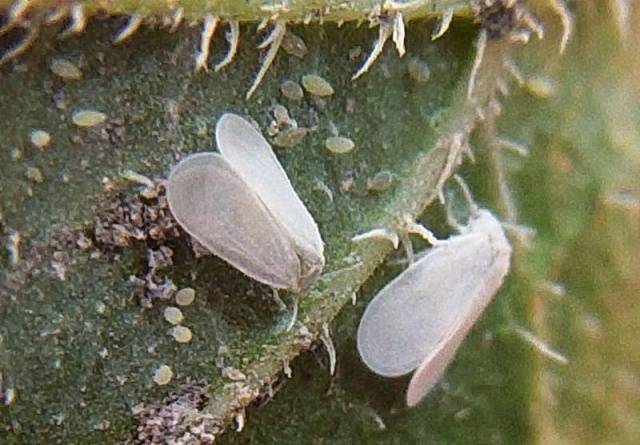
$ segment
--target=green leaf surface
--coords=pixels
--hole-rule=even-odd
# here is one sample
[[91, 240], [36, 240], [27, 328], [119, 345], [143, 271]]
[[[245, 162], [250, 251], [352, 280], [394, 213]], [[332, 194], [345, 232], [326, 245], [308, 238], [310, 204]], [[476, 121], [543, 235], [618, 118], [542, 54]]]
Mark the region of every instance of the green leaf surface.
[[[407, 31], [407, 54], [400, 59], [391, 42], [367, 74], [354, 82], [351, 78], [371, 48], [378, 31], [348, 23], [288, 27], [304, 40], [309, 52], [301, 59], [281, 50], [251, 101], [244, 98], [259, 65], [259, 37], [253, 24], [242, 25], [240, 49], [233, 63], [219, 72], [192, 72], [201, 30], [184, 27], [173, 33], [144, 26], [125, 45], [113, 46], [110, 40], [125, 21], [121, 18], [94, 19], [80, 36], [61, 40], [45, 27], [32, 49], [16, 63], [0, 68], [0, 233], [8, 246], [0, 271], [0, 437], [1, 443], [103, 443], [142, 442], [150, 420], [163, 418], [170, 425], [155, 437], [159, 443], [200, 429], [217, 437], [231, 422], [247, 420], [243, 432], [222, 435], [221, 443], [636, 443], [639, 420], [637, 346], [632, 342], [638, 279], [638, 88], [637, 49], [624, 44], [620, 23], [606, 6], [584, 1], [575, 10], [576, 28], [564, 57], [558, 57], [559, 19], [542, 3], [536, 10], [546, 25], [546, 39], [513, 49], [507, 40], [490, 40], [477, 79], [476, 106], [466, 98], [477, 33], [470, 19], [458, 18], [442, 39], [429, 40], [435, 21], [411, 21]], [[106, 245], [95, 232], [118, 205], [139, 204], [152, 211], [158, 200], [139, 197], [145, 187], [121, 179], [128, 170], [159, 180], [185, 154], [212, 149], [215, 120], [229, 110], [253, 118], [266, 134], [274, 104], [284, 105], [297, 124], [312, 129], [299, 146], [276, 151], [295, 187], [317, 221], [326, 244], [327, 267], [317, 285], [301, 298], [297, 324], [287, 333], [294, 296], [282, 295], [289, 309], [280, 312], [268, 288], [253, 282], [214, 256], [195, 256], [187, 235], [150, 237], [121, 246]], [[380, 266], [393, 249], [387, 241], [350, 242], [354, 235], [378, 228], [401, 229], [404, 216], [417, 217], [435, 199], [453, 139], [474, 129], [485, 114], [472, 140], [476, 163], [465, 162], [461, 171], [479, 202], [507, 220], [519, 209], [516, 220], [538, 232], [528, 250], [513, 236], [516, 253], [509, 279], [467, 339], [441, 384], [415, 410], [404, 409], [401, 398], [408, 379], [382, 379], [368, 372], [356, 354], [354, 336], [365, 303], [402, 267]], [[154, 275], [197, 290], [195, 304], [181, 309], [194, 338], [187, 345], [174, 342], [162, 311], [174, 303], [154, 298], [150, 309], [141, 305], [129, 280], [149, 273], [148, 251], [172, 250], [172, 262]], [[327, 98], [286, 99], [279, 85], [312, 73], [326, 78], [336, 93]], [[568, 357], [569, 365], [558, 364], [513, 331], [514, 326], [523, 327]], [[338, 352], [338, 374], [329, 377], [326, 352], [318, 337], [327, 324]], [[450, 235], [441, 205], [433, 204], [421, 220], [441, 237]], [[502, 113], [494, 120], [488, 104], [499, 78], [509, 79], [511, 94], [502, 101]], [[93, 128], [77, 128], [71, 117], [81, 109], [105, 112], [107, 121]], [[356, 142], [353, 152], [331, 154], [323, 142], [336, 130]], [[50, 70], [55, 59], [70, 61], [83, 72], [80, 80], [63, 80]], [[495, 136], [528, 144], [532, 153], [525, 160], [497, 147]], [[367, 181], [382, 170], [394, 174], [391, 188], [378, 192], [367, 189]], [[512, 54], [524, 74], [524, 89], [508, 78], [503, 63]], [[162, 363], [171, 367], [175, 376], [167, 386], [156, 386], [152, 375]], [[211, 67], [223, 57], [227, 43], [218, 29], [211, 48]], [[465, 215], [465, 206], [454, 186], [445, 193], [456, 215]], [[29, 140], [37, 128], [49, 133], [52, 141], [41, 149]], [[429, 80], [415, 78], [415, 63], [429, 68]], [[184, 406], [171, 403], [170, 392], [195, 401]], [[82, 235], [94, 241], [89, 248], [77, 244]], [[631, 24], [627, 43], [638, 34]], [[245, 379], [230, 379], [239, 371]], [[357, 291], [358, 304], [349, 304]]]
[[[190, 382], [208, 383], [212, 402], [205, 409], [223, 423], [247, 402], [245, 393], [256, 392], [301, 350], [307, 348], [321, 326], [332, 318], [392, 247], [389, 243], [372, 241], [351, 245], [352, 235], [381, 227], [397, 228], [404, 214], [417, 215], [433, 197], [448, 147], [427, 150], [447, 131], [440, 128], [443, 112], [462, 118], [467, 108], [455, 106], [469, 69], [455, 54], [469, 54], [472, 34], [466, 25], [437, 44], [419, 45], [427, 25], [415, 26], [409, 38], [412, 55], [431, 67], [431, 78], [426, 85], [413, 80], [408, 73], [409, 58], [400, 61], [390, 49], [366, 78], [354, 83], [349, 78], [364, 56], [349, 58], [349, 49], [370, 47], [372, 35], [366, 28], [326, 26], [295, 28], [310, 50], [301, 60], [282, 52], [253, 100], [245, 103], [244, 94], [258, 65], [253, 41], [246, 37], [233, 65], [221, 73], [193, 73], [192, 57], [198, 33], [187, 29], [173, 36], [163, 31], [143, 30], [127, 45], [114, 49], [108, 39], [118, 20], [97, 21], [79, 38], [39, 45], [19, 64], [3, 74], [6, 93], [0, 103], [0, 114], [7, 117], [2, 124], [2, 211], [6, 236], [19, 232], [21, 257], [16, 266], [5, 260], [7, 284], [2, 304], [3, 328], [3, 371], [5, 386], [15, 388], [16, 400], [2, 413], [12, 438], [56, 437], [68, 440], [121, 440], [134, 432], [132, 409], [141, 403], [158, 401], [171, 389]], [[299, 325], [291, 332], [284, 332], [292, 312], [279, 313], [267, 289], [250, 281], [219, 260], [209, 256], [198, 259], [189, 251], [186, 238], [134, 242], [128, 247], [103, 246], [95, 240], [98, 254], [81, 251], [62, 235], [82, 231], [90, 237], [112, 203], [134, 199], [140, 187], [123, 184], [118, 175], [127, 170], [160, 178], [181, 155], [212, 148], [212, 130], [218, 116], [229, 111], [249, 115], [266, 129], [270, 106], [281, 102], [300, 125], [314, 128], [299, 147], [278, 152], [295, 186], [317, 220], [328, 248], [326, 273], [314, 290], [300, 301]], [[168, 302], [156, 301], [150, 310], [140, 307], [127, 284], [129, 276], [145, 276], [147, 251], [162, 245], [174, 250], [173, 265], [158, 275], [167, 275], [179, 286], [193, 286], [198, 294], [195, 305], [182, 311], [194, 338], [188, 345], [177, 345], [168, 334], [170, 326], [161, 316]], [[309, 72], [321, 75], [331, 83], [337, 94], [324, 100], [308, 96], [301, 102], [287, 101], [278, 90], [284, 79], [297, 80]], [[333, 127], [356, 142], [353, 152], [336, 156], [323, 146]], [[82, 80], [64, 81], [48, 69], [53, 58], [63, 58], [82, 68]], [[74, 112], [93, 109], [109, 116], [105, 125], [80, 129], [71, 121]], [[215, 359], [222, 345], [229, 351], [219, 365], [243, 370], [249, 380], [236, 385], [221, 377]], [[398, 178], [387, 192], [370, 192], [366, 180], [385, 169]], [[160, 364], [168, 364], [176, 375], [169, 388], [155, 386], [151, 377]], [[40, 150], [29, 141], [31, 129], [43, 129], [51, 135], [51, 144]], [[28, 168], [38, 168], [44, 179], [39, 183], [27, 177]], [[218, 38], [212, 54], [220, 55], [224, 49]]]

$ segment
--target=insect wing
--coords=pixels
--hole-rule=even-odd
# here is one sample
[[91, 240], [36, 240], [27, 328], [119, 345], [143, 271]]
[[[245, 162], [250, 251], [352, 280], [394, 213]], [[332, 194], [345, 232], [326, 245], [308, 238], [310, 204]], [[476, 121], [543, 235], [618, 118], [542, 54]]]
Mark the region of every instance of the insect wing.
[[316, 223], [298, 196], [268, 142], [249, 122], [239, 116], [228, 113], [219, 118], [216, 128], [216, 140], [219, 151], [228, 163], [262, 200], [267, 208], [287, 231], [303, 255], [317, 257], [316, 262], [324, 263], [323, 244]]
[[447, 337], [465, 313], [469, 312], [473, 302], [473, 298], [482, 282], [484, 273], [491, 260], [491, 248], [485, 237], [474, 234], [464, 234], [452, 238], [445, 243], [431, 249], [384, 288], [368, 305], [359, 325], [357, 340], [358, 349], [362, 359], [369, 368], [378, 374], [390, 377], [403, 375], [413, 370], [438, 347], [443, 338]]
[[459, 328], [455, 329], [453, 333], [442, 340], [438, 346], [420, 365], [413, 374], [406, 392], [406, 403], [408, 407], [412, 407], [418, 404], [429, 392], [440, 379], [453, 359], [459, 347], [476, 320], [469, 318], [465, 320], [460, 320], [461, 324]]
[[300, 262], [289, 236], [264, 205], [256, 194], [218, 153], [199, 153], [186, 158], [173, 169], [167, 182], [167, 197], [173, 215], [185, 230], [216, 255], [222, 258], [250, 277], [275, 288], [297, 289], [300, 273]]
[[406, 402], [409, 407], [415, 406], [433, 387], [440, 379], [453, 359], [459, 347], [464, 339], [502, 284], [505, 276], [509, 270], [511, 249], [500, 224], [491, 213], [485, 210], [480, 210], [478, 217], [474, 218], [469, 225], [470, 232], [484, 237], [486, 244], [490, 246], [490, 261], [486, 263], [486, 268], [472, 298], [468, 298], [471, 303], [466, 312], [461, 312], [459, 320], [453, 324], [453, 328], [440, 342], [423, 361], [413, 375], [406, 392]]

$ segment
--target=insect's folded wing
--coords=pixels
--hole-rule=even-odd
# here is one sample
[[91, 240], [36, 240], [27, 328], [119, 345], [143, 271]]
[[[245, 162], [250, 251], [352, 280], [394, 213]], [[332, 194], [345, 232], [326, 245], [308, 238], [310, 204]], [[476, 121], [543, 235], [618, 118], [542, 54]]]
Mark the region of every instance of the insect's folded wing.
[[408, 407], [412, 407], [418, 404], [429, 392], [440, 379], [453, 359], [459, 347], [476, 320], [474, 319], [464, 323], [464, 320], [459, 320], [462, 324], [455, 329], [448, 337], [444, 338], [438, 346], [419, 366], [413, 374], [406, 392], [406, 403]]
[[491, 247], [486, 237], [470, 234], [455, 236], [442, 245], [434, 247], [384, 288], [371, 302], [366, 309], [358, 328], [357, 345], [362, 359], [369, 368], [378, 374], [391, 377], [405, 374], [415, 369], [435, 350], [440, 347], [441, 341], [449, 336], [461, 318], [470, 311], [473, 304], [473, 296], [482, 282], [487, 266], [491, 261]]
[[[468, 296], [469, 303], [465, 311], [458, 314], [459, 318], [452, 323], [451, 328], [446, 334], [422, 361], [411, 378], [406, 394], [406, 402], [409, 407], [415, 406], [433, 387], [440, 379], [453, 359], [459, 347], [490, 301], [503, 280], [505, 268], [500, 268], [501, 264], [493, 264], [491, 268], [487, 270], [485, 275], [477, 283], [477, 287], [473, 291], [473, 295]], [[493, 261], [501, 261], [502, 259], [494, 255]], [[499, 268], [500, 276], [495, 275]]]
[[254, 192], [218, 153], [200, 153], [186, 158], [173, 169], [167, 182], [167, 196], [172, 213], [184, 229], [217, 256], [222, 258], [247, 275], [274, 288], [292, 289], [297, 287], [300, 275], [300, 262], [293, 245], [287, 234]]
[[[466, 297], [468, 304], [462, 305], [466, 309], [458, 311], [458, 319], [453, 322], [450, 328], [424, 359], [413, 375], [406, 392], [406, 402], [409, 407], [415, 406], [433, 387], [440, 379], [453, 359], [459, 347], [496, 292], [500, 287], [509, 268], [511, 249], [500, 223], [491, 213], [485, 210], [480, 210], [470, 223], [470, 235], [457, 237], [466, 241], [464, 245], [459, 247], [458, 254], [474, 256], [476, 261], [469, 265], [470, 269], [461, 271], [464, 275], [461, 279], [468, 280], [474, 287]], [[469, 243], [468, 239], [475, 239], [474, 243]], [[469, 262], [463, 260], [460, 264]]]
[[269, 144], [258, 130], [253, 127], [249, 122], [239, 116], [227, 113], [219, 119], [216, 129], [216, 140], [219, 151], [237, 173], [260, 197], [268, 209], [274, 214], [276, 219], [286, 228], [304, 255], [315, 255], [323, 260], [323, 244], [316, 223], [293, 188], [291, 183]]

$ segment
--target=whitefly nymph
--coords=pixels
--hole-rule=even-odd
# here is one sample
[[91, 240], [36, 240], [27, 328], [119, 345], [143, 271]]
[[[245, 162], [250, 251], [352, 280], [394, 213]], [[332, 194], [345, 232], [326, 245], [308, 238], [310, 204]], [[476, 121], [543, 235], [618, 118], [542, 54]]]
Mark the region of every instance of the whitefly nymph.
[[363, 361], [374, 373], [388, 377], [397, 377], [414, 371], [406, 393], [406, 404], [413, 407], [426, 395], [441, 378], [467, 334], [502, 284], [510, 265], [511, 248], [500, 223], [488, 210], [481, 209], [474, 212], [467, 226], [462, 228], [462, 233], [438, 244], [424, 253], [421, 257], [378, 293], [367, 307], [360, 323], [357, 336], [357, 347]]
[[204, 152], [191, 155], [182, 160], [171, 172], [167, 184], [167, 196], [170, 208], [177, 221], [187, 232], [211, 251], [250, 277], [276, 289], [285, 289], [297, 293], [304, 292], [314, 283], [324, 266], [323, 243], [315, 221], [294, 190], [290, 181], [268, 142], [248, 121], [238, 115], [226, 113], [217, 122], [215, 136], [219, 152]]

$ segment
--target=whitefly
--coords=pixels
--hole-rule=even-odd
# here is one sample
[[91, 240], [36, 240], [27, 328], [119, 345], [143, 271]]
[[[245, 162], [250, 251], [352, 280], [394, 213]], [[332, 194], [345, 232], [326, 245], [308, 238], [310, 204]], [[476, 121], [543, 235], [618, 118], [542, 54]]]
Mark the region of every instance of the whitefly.
[[357, 337], [357, 346], [362, 360], [374, 372], [385, 377], [396, 377], [414, 371], [406, 393], [406, 404], [413, 407], [426, 395], [441, 378], [467, 334], [502, 284], [510, 265], [511, 248], [500, 223], [488, 210], [481, 209], [474, 212], [467, 226], [463, 227], [460, 234], [439, 243], [428, 251], [376, 295], [366, 309], [359, 326]]
[[324, 266], [323, 243], [315, 221], [297, 194], [268, 142], [249, 122], [238, 115], [227, 113], [217, 123], [215, 136], [219, 152], [203, 152], [186, 157], [171, 171], [167, 184], [167, 197], [171, 211], [181, 226], [208, 249], [250, 277], [277, 289], [285, 289], [298, 293], [307, 290], [316, 280]]

